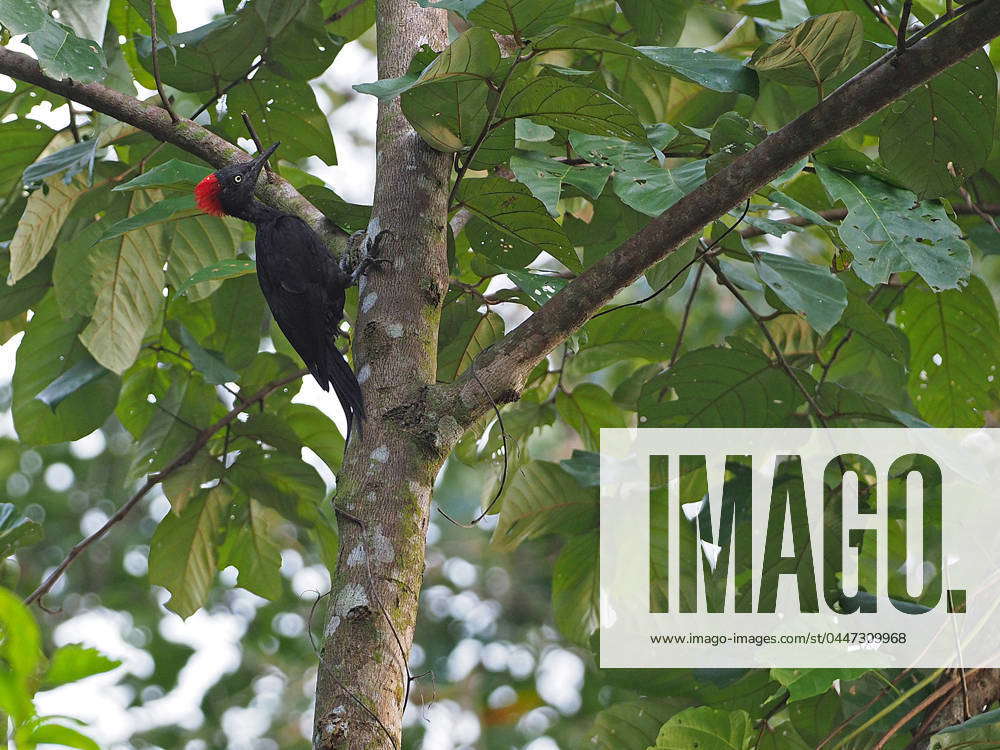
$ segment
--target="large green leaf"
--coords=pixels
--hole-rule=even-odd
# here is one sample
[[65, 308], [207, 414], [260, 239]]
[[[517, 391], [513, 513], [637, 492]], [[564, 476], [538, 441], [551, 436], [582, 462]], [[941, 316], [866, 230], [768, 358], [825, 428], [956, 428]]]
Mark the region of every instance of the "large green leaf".
[[985, 51], [977, 50], [972, 56], [950, 67], [889, 106], [883, 119], [879, 140], [879, 155], [893, 175], [921, 196], [937, 196], [950, 193], [960, 186], [986, 163], [994, 143], [995, 122], [997, 114], [997, 75]]
[[485, 222], [500, 231], [550, 254], [571, 269], [578, 270], [582, 267], [562, 228], [547, 212], [544, 205], [523, 185], [500, 178], [464, 179], [457, 194], [457, 202]]
[[[200, 92], [222, 88], [245, 74], [256, 56], [260, 53], [269, 35], [256, 12], [222, 16], [196, 29], [159, 40], [158, 55], [161, 77], [164, 82], [183, 91]], [[152, 71], [151, 42], [148, 37], [140, 37], [135, 44], [143, 66]]]
[[171, 159], [124, 183], [112, 188], [113, 191], [126, 191], [139, 189], [160, 188], [166, 188], [182, 190], [190, 190], [206, 176], [212, 172], [211, 168], [175, 159]]
[[243, 451], [228, 471], [227, 479], [250, 497], [275, 510], [286, 519], [312, 527], [318, 518], [318, 507], [325, 494], [325, 485], [316, 470], [299, 457], [276, 451], [265, 451], [258, 448]]
[[264, 71], [234, 89], [227, 97], [228, 115], [222, 123], [226, 133], [234, 139], [245, 136], [245, 127], [240, 116], [241, 111], [248, 112], [262, 141], [267, 144], [281, 141], [280, 158], [293, 161], [314, 156], [331, 166], [337, 163], [336, 151], [328, 119], [318, 105], [313, 91], [305, 81], [292, 80]]
[[270, 36], [264, 58], [268, 67], [288, 78], [303, 81], [320, 76], [327, 70], [340, 50], [343, 43], [338, 37], [331, 36], [324, 23], [325, 13], [318, 0], [260, 0], [248, 4], [239, 13], [256, 13]]
[[401, 105], [403, 113], [420, 136], [434, 149], [445, 152], [458, 152], [472, 146], [486, 125], [489, 115], [487, 104], [489, 90], [483, 81], [476, 79], [460, 79], [454, 80], [445, 79], [431, 82], [404, 92], [401, 96]]
[[211, 295], [219, 286], [222, 280], [233, 276], [220, 274], [224, 268], [227, 274], [234, 272], [249, 273], [254, 271], [255, 265], [252, 261], [235, 259], [242, 232], [242, 225], [235, 219], [201, 215], [175, 221], [170, 227], [171, 237], [170, 253], [167, 259], [166, 283], [175, 289], [176, 294], [185, 293], [191, 301], [197, 301]]
[[824, 693], [831, 688], [836, 680], [847, 681], [858, 679], [870, 670], [866, 668], [840, 669], [795, 668], [772, 668], [770, 671], [771, 677], [783, 685], [789, 691], [789, 702], [801, 701]]
[[670, 718], [664, 725], [659, 732], [654, 750], [689, 750], [696, 747], [700, 750], [747, 750], [756, 734], [752, 728], [749, 715], [744, 710], [728, 711], [703, 706], [684, 710]]
[[38, 264], [33, 271], [14, 284], [3, 283], [10, 277], [10, 253], [0, 250], [0, 320], [7, 320], [21, 314], [31, 307], [46, 294], [51, 285], [52, 265], [51, 260], [47, 259]]
[[615, 192], [626, 205], [648, 216], [658, 216], [676, 203], [687, 194], [703, 183], [706, 177], [704, 160], [696, 160], [672, 169], [663, 169], [657, 165], [634, 161], [621, 165], [612, 178], [612, 186]]
[[65, 684], [72, 683], [90, 676], [107, 672], [120, 666], [122, 662], [118, 660], [108, 658], [96, 649], [86, 647], [80, 644], [70, 644], [59, 647], [50, 658], [49, 665], [44, 677], [43, 685], [46, 690]]
[[80, 362], [90, 358], [77, 337], [86, 321], [76, 315], [65, 319], [61, 316], [54, 294], [49, 293], [36, 307], [17, 352], [16, 365], [12, 383], [14, 424], [20, 438], [33, 444], [47, 444], [78, 439], [100, 427], [115, 408], [120, 384], [118, 376], [103, 377], [73, 392], [53, 410], [36, 398], [49, 385]]
[[787, 305], [795, 312], [804, 316], [812, 328], [822, 335], [827, 333], [840, 319], [847, 305], [847, 293], [843, 282], [826, 267], [800, 260], [796, 258], [772, 253], [754, 252], [753, 256], [755, 267], [762, 281]]
[[89, 39], [82, 39], [67, 25], [60, 23], [40, 8], [34, 0], [3, 0], [0, 4], [0, 23], [16, 34], [28, 34], [28, 42], [37, 56], [40, 66], [45, 73], [57, 79], [71, 78], [79, 82], [87, 83], [101, 80], [106, 72], [106, 64], [100, 45]]
[[568, 391], [561, 389], [556, 394], [556, 408], [561, 418], [577, 432], [587, 450], [596, 451], [600, 448], [600, 428], [619, 428], [627, 426], [622, 410], [616, 405], [611, 396], [605, 389], [595, 383], [583, 383]]
[[109, 371], [90, 357], [86, 356], [57, 378], [35, 397], [55, 411], [61, 402], [77, 391], [89, 384], [107, 375]]
[[598, 556], [599, 538], [596, 530], [569, 539], [563, 547], [556, 561], [552, 576], [552, 605], [555, 624], [566, 638], [573, 643], [586, 647], [590, 637], [598, 625], [599, 587], [599, 575]]
[[676, 339], [676, 326], [668, 316], [657, 310], [641, 308], [632, 309], [601, 316], [590, 321], [582, 328], [579, 337], [579, 351], [565, 364], [569, 371], [578, 376], [618, 364], [626, 360], [636, 359], [648, 362], [661, 362], [669, 359]]
[[86, 189], [79, 177], [67, 185], [60, 179], [50, 178], [45, 180], [42, 186], [30, 194], [24, 211], [10, 245], [10, 282], [16, 282], [32, 271], [51, 249], [69, 213]]
[[251, 275], [242, 275], [237, 278], [228, 278], [211, 298], [215, 329], [210, 338], [205, 341], [205, 347], [221, 353], [226, 364], [233, 369], [240, 370], [249, 365], [258, 352], [263, 324], [268, 314], [266, 305], [256, 277]]
[[565, 80], [552, 76], [540, 76], [533, 78], [522, 78], [514, 80], [505, 90], [498, 114], [503, 119], [528, 118], [539, 124], [597, 135], [621, 138], [642, 143], [647, 141], [646, 135], [635, 113], [606, 94], [590, 87], [568, 84]]
[[166, 606], [183, 618], [189, 617], [205, 603], [217, 569], [217, 542], [232, 493], [223, 485], [219, 485], [190, 500], [182, 514], [167, 513], [153, 534], [149, 552], [149, 580], [151, 584], [165, 587], [172, 595]]
[[530, 461], [518, 470], [504, 492], [500, 510], [500, 517], [493, 536], [493, 542], [502, 548], [511, 549], [528, 539], [554, 533], [569, 535], [595, 528], [598, 520], [598, 498], [596, 488], [583, 488], [557, 464], [541, 461]]
[[[148, 393], [152, 393], [155, 400], [133, 455], [132, 472], [139, 476], [157, 471], [165, 467], [187, 448], [196, 438], [200, 430], [208, 426], [213, 420], [213, 411], [221, 406], [213, 388], [195, 374], [184, 374], [173, 379], [166, 393], [159, 395], [148, 389], [146, 394], [141, 394], [143, 403], [147, 400]], [[118, 412], [128, 403], [123, 393], [122, 404]]]
[[474, 23], [505, 34], [514, 34], [520, 37], [536, 34], [565, 19], [572, 11], [574, 4], [573, 0], [494, 0], [416, 0], [421, 7], [440, 8], [454, 11]]
[[279, 414], [280, 420], [292, 430], [302, 444], [314, 452], [334, 471], [339, 471], [343, 459], [344, 439], [334, 422], [318, 408], [305, 404], [295, 403], [284, 405]]
[[0, 197], [7, 197], [13, 189], [19, 188], [25, 163], [31, 164], [42, 152], [55, 136], [55, 132], [44, 124], [28, 119], [19, 119], [0, 125], [0, 137], [4, 145], [0, 158]]
[[472, 27], [455, 39], [421, 74], [416, 87], [431, 81], [476, 79], [483, 80], [491, 78], [496, 72], [501, 60], [499, 47], [494, 37], [486, 28]]
[[998, 367], [996, 353], [1000, 351], [1000, 333], [996, 307], [988, 287], [974, 275], [965, 289], [934, 293], [923, 283], [910, 284], [896, 313], [897, 324], [907, 334], [910, 344], [910, 393], [925, 420], [937, 427], [978, 427], [984, 423], [984, 412], [996, 408], [1000, 400], [997, 388]]
[[736, 92], [756, 97], [758, 90], [757, 74], [742, 61], [699, 48], [659, 47], [637, 47], [638, 51], [660, 66], [676, 76], [714, 91], [727, 93]]
[[229, 533], [219, 562], [220, 568], [230, 564], [239, 570], [237, 585], [266, 599], [275, 600], [281, 597], [282, 588], [280, 548], [274, 537], [282, 521], [277, 512], [254, 499], [248, 498], [243, 514], [238, 517], [238, 522], [230, 526]]
[[754, 54], [749, 64], [762, 75], [787, 85], [822, 87], [823, 83], [845, 69], [859, 53], [864, 38], [861, 18], [857, 14], [847, 11], [840, 11], [810, 18], [797, 26], [764, 50]]
[[624, 0], [619, 4], [623, 13], [637, 35], [641, 44], [655, 44], [672, 45], [679, 40], [684, 29], [687, 11], [696, 4], [694, 0], [656, 0], [652, 3], [648, 0]]
[[951, 221], [942, 206], [928, 202], [917, 202], [915, 194], [867, 176], [837, 172], [817, 162], [816, 171], [831, 198], [844, 203], [849, 212], [837, 231], [854, 256], [852, 268], [861, 279], [871, 285], [886, 282], [891, 273], [910, 270], [916, 271], [935, 289], [955, 289], [969, 274], [971, 267], [971, 251], [961, 235], [961, 229]]
[[[644, 388], [639, 403], [640, 422], [646, 427], [770, 427], [785, 426], [789, 417], [803, 401], [803, 397], [787, 375], [762, 353], [741, 345], [740, 348], [701, 348], [686, 354], [671, 369], [649, 381]], [[677, 400], [670, 400], [670, 389], [676, 390]]]
[[115, 222], [101, 222], [103, 230], [100, 236], [95, 240], [93, 244], [118, 237], [144, 227], [169, 221], [181, 215], [190, 215], [197, 211], [194, 194], [186, 194], [163, 199], [156, 193], [157, 200], [146, 208], [123, 219]]
[[[165, 244], [161, 225], [153, 224], [140, 227], [98, 245], [92, 250], [93, 276], [90, 283], [98, 293], [91, 320], [79, 337], [96, 361], [115, 373], [121, 374], [135, 361], [147, 329], [155, 319], [163, 304]], [[129, 216], [134, 216], [149, 208], [151, 201], [146, 191], [132, 192], [128, 210]]]
[[617, 703], [601, 711], [595, 718], [590, 747], [600, 750], [646, 750], [655, 743], [661, 726], [674, 714], [678, 712], [680, 701], [645, 698], [640, 700]]
[[550, 214], [558, 216], [557, 206], [564, 183], [573, 186], [589, 198], [596, 199], [602, 191], [612, 170], [609, 166], [580, 167], [568, 165], [550, 158], [539, 152], [517, 152], [510, 160], [510, 167], [519, 182], [527, 186], [533, 195], [544, 203]]

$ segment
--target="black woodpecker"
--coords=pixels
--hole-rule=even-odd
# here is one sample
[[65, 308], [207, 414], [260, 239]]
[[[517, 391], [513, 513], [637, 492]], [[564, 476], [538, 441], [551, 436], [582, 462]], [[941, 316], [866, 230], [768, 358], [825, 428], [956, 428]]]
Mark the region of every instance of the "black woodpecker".
[[264, 297], [278, 325], [320, 386], [327, 391], [332, 386], [346, 414], [349, 440], [353, 427], [360, 433], [365, 416], [364, 402], [357, 378], [334, 342], [342, 320], [346, 289], [355, 283], [377, 259], [379, 240], [388, 232], [380, 232], [364, 240], [362, 260], [352, 272], [337, 262], [319, 237], [301, 218], [266, 205], [254, 199], [254, 190], [261, 170], [267, 159], [278, 147], [276, 143], [251, 161], [229, 166], [205, 177], [195, 188], [196, 201], [202, 211], [217, 216], [230, 215], [256, 225], [256, 265], [258, 281]]

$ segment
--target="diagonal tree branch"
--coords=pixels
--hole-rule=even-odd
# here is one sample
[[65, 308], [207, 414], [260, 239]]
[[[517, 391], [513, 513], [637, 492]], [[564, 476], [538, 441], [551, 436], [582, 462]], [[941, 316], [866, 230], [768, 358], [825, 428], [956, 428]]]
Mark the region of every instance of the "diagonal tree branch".
[[585, 323], [592, 315], [643, 272], [803, 158], [942, 71], [972, 54], [1000, 33], [1000, 2], [981, 2], [935, 33], [911, 45], [901, 57], [893, 51], [855, 76], [806, 113], [769, 136], [763, 142], [697, 188], [576, 278], [527, 320], [478, 357], [458, 382], [442, 387], [441, 402], [451, 404], [451, 414], [465, 427], [492, 407], [471, 375], [477, 374], [498, 402], [514, 401], [528, 374], [551, 350]]
[[[36, 60], [24, 54], [0, 47], [0, 72], [18, 80], [33, 84], [144, 130], [161, 141], [172, 144], [200, 158], [216, 168], [252, 159], [243, 150], [190, 119], [180, 118], [174, 124], [169, 113], [163, 108], [122, 93], [98, 83], [80, 83], [68, 78], [60, 80], [45, 75]], [[328, 221], [322, 213], [285, 180], [275, 176], [270, 180], [261, 180], [257, 187], [257, 195], [267, 203], [300, 216], [322, 236], [328, 245], [342, 251], [347, 236]]]

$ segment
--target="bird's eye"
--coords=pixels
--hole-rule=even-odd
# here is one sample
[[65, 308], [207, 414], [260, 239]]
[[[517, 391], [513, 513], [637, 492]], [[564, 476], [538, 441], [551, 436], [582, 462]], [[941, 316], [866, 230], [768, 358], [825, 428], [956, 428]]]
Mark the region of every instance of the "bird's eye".
[[241, 175], [237, 175], [233, 177], [234, 181], [234, 182], [238, 183], [242, 181], [242, 177]]

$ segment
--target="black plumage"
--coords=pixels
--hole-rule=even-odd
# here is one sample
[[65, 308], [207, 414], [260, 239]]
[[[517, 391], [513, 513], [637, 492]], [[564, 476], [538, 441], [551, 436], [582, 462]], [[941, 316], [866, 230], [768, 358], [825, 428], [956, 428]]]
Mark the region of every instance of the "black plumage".
[[366, 415], [362, 393], [356, 376], [334, 343], [343, 317], [346, 289], [356, 280], [358, 273], [350, 274], [337, 263], [317, 234], [300, 218], [257, 201], [253, 194], [261, 168], [268, 157], [278, 147], [276, 143], [252, 161], [227, 167], [205, 178], [195, 190], [199, 208], [215, 215], [230, 215], [255, 224], [257, 277], [264, 297], [280, 329], [300, 356], [320, 386], [327, 391], [332, 386], [346, 414], [349, 440], [352, 428], [360, 430]]

